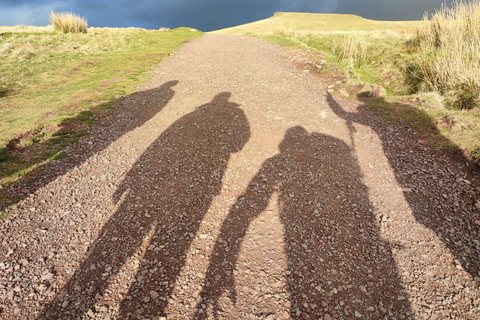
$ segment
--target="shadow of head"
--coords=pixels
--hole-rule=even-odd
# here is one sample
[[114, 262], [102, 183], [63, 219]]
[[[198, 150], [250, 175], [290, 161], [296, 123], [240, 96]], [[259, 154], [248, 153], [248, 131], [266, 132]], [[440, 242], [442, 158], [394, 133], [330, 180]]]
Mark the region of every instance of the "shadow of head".
[[178, 84], [180, 82], [177, 80], [172, 80], [174, 81], [170, 81], [165, 83], [161, 86], [159, 88], [160, 91], [166, 90], [170, 89]]
[[237, 107], [241, 105], [229, 101], [232, 95], [232, 93], [228, 92], [222, 92], [218, 94], [217, 94], [212, 101], [213, 104], [218, 107]]
[[284, 138], [280, 144], [279, 149], [281, 153], [288, 153], [297, 152], [304, 148], [304, 144], [309, 135], [306, 129], [301, 126], [297, 126], [288, 129], [285, 134]]

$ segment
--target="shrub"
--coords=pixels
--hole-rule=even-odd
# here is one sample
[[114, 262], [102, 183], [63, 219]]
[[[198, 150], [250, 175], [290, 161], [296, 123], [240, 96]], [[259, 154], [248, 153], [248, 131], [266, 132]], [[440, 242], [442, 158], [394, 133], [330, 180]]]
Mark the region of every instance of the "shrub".
[[50, 20], [55, 30], [64, 32], [65, 33], [87, 33], [88, 27], [87, 20], [71, 12], [66, 12], [58, 13], [51, 11], [50, 16]]
[[433, 15], [424, 17], [425, 23], [418, 28], [415, 41], [419, 52], [416, 63], [420, 72], [421, 79], [426, 89], [438, 92], [445, 96], [447, 105], [459, 109], [469, 109], [479, 105], [480, 99], [480, 0], [456, 1], [451, 8], [444, 6]]

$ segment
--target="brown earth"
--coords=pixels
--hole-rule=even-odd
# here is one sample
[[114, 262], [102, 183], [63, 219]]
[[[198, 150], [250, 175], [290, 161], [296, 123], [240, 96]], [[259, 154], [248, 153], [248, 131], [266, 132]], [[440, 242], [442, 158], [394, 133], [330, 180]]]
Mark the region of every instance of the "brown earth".
[[50, 165], [50, 174], [31, 188], [31, 195], [9, 209], [8, 217], [0, 221], [0, 319], [415, 319], [480, 319], [479, 203], [478, 175], [461, 157], [457, 160], [431, 153], [408, 124], [391, 125], [376, 113], [364, 110], [362, 102], [349, 100], [340, 80], [330, 83], [328, 78], [292, 58], [292, 53], [255, 38], [241, 36], [207, 35], [188, 43], [181, 51], [161, 64], [153, 78], [140, 92], [123, 100], [106, 119], [97, 123], [92, 132], [67, 150], [67, 157]]

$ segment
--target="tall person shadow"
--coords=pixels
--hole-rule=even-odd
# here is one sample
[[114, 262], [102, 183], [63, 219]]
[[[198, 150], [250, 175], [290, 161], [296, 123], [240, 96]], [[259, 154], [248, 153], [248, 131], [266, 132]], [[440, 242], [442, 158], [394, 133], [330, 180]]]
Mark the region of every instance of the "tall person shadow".
[[[80, 143], [74, 144], [69, 154], [61, 163], [61, 165], [50, 163], [43, 165], [47, 170], [39, 178], [25, 184], [14, 185], [12, 191], [18, 198], [23, 199], [66, 173], [70, 170], [81, 165], [90, 158], [106, 149], [126, 133], [142, 126], [157, 114], [163, 110], [173, 97], [175, 93], [172, 88], [180, 82], [173, 79], [156, 88], [135, 93], [123, 101], [118, 100], [110, 101], [103, 106], [115, 104], [115, 108], [104, 123], [98, 123], [93, 131], [88, 134], [93, 144]], [[69, 122], [73, 119], [68, 119], [63, 123], [59, 124], [59, 128], [64, 128], [67, 133], [72, 124]], [[133, 101], [142, 101], [142, 104], [138, 103], [132, 108]]]
[[78, 270], [56, 298], [45, 310], [45, 319], [70, 319], [81, 318], [85, 313], [94, 312], [99, 300], [115, 299], [110, 293], [124, 291], [125, 296], [117, 313], [122, 318], [154, 317], [163, 314], [174, 287], [177, 277], [184, 266], [189, 247], [214, 197], [220, 193], [222, 180], [231, 154], [240, 151], [250, 138], [250, 128], [245, 114], [235, 103], [229, 102], [230, 93], [225, 92], [219, 94], [211, 101], [176, 121], [149, 147], [128, 173], [116, 192], [114, 200], [119, 201], [119, 208], [102, 229], [101, 235]]
[[[288, 260], [288, 270], [285, 270], [286, 286], [290, 301], [285, 303], [289, 317], [297, 319], [326, 319], [330, 316], [339, 319], [408, 317], [410, 308], [399, 278], [389, 245], [381, 239], [372, 209], [353, 150], [342, 141], [327, 135], [316, 133], [309, 134], [303, 127], [298, 126], [287, 130], [284, 139], [279, 146], [280, 153], [267, 160], [231, 209], [222, 226], [218, 241], [214, 247], [195, 319], [208, 319], [209, 305], [213, 306], [214, 318], [226, 318], [224, 305], [229, 305], [223, 298], [237, 303], [234, 274], [242, 274], [235, 271], [243, 240], [253, 220], [266, 209], [274, 193], [278, 195], [279, 216], [284, 228], [284, 251]], [[281, 310], [269, 310], [278, 313], [273, 318], [283, 318]]]

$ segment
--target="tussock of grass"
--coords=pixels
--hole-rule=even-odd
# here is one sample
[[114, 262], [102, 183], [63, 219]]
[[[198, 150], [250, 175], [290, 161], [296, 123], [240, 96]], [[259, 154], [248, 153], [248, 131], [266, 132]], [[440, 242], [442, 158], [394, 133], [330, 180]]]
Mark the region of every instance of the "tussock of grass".
[[291, 26], [282, 26], [280, 27], [274, 31], [274, 35], [283, 36], [283, 37], [292, 38], [296, 36], [296, 32], [294, 30]]
[[364, 33], [352, 31], [352, 32], [347, 33], [340, 40], [334, 41], [333, 50], [337, 56], [338, 61], [344, 60], [348, 61], [358, 68], [365, 64], [367, 61], [369, 50], [369, 43]]
[[445, 96], [447, 105], [457, 109], [470, 109], [480, 105], [480, 0], [466, 1], [456, 1], [452, 8], [444, 7], [431, 16], [426, 15], [424, 19], [426, 23], [418, 28], [416, 39], [419, 54], [416, 60], [420, 77], [426, 90], [436, 91]]
[[52, 11], [50, 13], [50, 21], [53, 26], [55, 30], [60, 31], [66, 33], [87, 33], [88, 29], [88, 26], [86, 18], [83, 18], [71, 12], [63, 12], [59, 13]]

